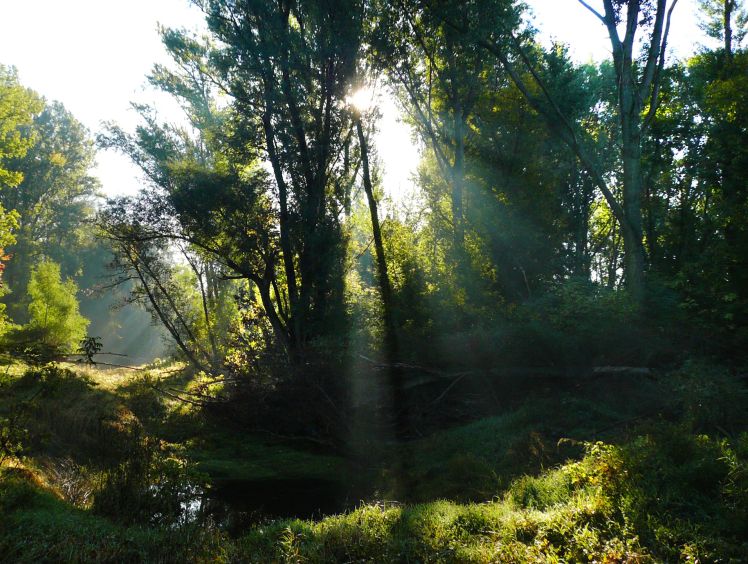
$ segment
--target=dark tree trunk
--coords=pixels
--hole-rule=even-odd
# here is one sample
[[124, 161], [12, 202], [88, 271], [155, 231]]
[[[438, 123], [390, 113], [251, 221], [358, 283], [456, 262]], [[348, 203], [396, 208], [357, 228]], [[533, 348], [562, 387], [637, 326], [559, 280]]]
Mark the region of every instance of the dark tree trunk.
[[398, 437], [404, 437], [407, 432], [407, 408], [403, 385], [403, 372], [396, 364], [399, 352], [398, 347], [397, 330], [391, 289], [378, 214], [377, 203], [373, 192], [368, 155], [368, 144], [363, 129], [360, 118], [356, 118], [356, 128], [361, 152], [364, 189], [367, 197], [370, 213], [375, 247], [378, 278], [382, 298], [385, 327], [385, 343], [389, 367], [388, 371], [395, 419], [395, 432]]
[[393, 308], [392, 292], [385, 255], [376, 199], [373, 192], [368, 155], [368, 145], [360, 119], [356, 119], [356, 127], [361, 150], [363, 181], [364, 188], [367, 198], [370, 212], [376, 256], [378, 278], [383, 305], [385, 325], [387, 334], [386, 338], [391, 360], [395, 360], [397, 356], [397, 348], [396, 325]]
[[640, 302], [644, 292], [645, 258], [643, 241], [642, 198], [641, 142], [641, 132], [639, 120], [639, 105], [628, 96], [634, 97], [633, 92], [629, 92], [627, 88], [622, 88], [621, 105], [622, 114], [623, 172], [623, 206], [625, 215], [623, 219], [622, 232], [624, 241], [626, 286], [636, 302]]
[[464, 238], [465, 234], [463, 206], [464, 198], [465, 158], [464, 127], [464, 122], [462, 114], [461, 105], [458, 103], [455, 110], [454, 121], [454, 136], [455, 146], [454, 163], [452, 169], [452, 186], [451, 203], [454, 227], [454, 242], [456, 254], [461, 261], [464, 257]]
[[724, 41], [725, 55], [728, 62], [732, 59], [732, 34], [731, 20], [733, 11], [735, 7], [735, 0], [724, 0]]

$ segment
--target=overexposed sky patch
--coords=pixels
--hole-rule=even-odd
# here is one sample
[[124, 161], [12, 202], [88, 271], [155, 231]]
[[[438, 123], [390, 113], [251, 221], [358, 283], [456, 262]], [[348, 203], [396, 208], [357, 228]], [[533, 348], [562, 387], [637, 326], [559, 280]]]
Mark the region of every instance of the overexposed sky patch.
[[[162, 46], [157, 29], [159, 23], [167, 26], [195, 30], [204, 29], [202, 13], [185, 0], [0, 0], [0, 64], [16, 66], [22, 83], [38, 92], [49, 100], [58, 100], [94, 133], [100, 130], [101, 121], [114, 121], [131, 130], [137, 121], [136, 113], [130, 109], [130, 101], [158, 103], [160, 109], [168, 113], [174, 111], [165, 98], [144, 87], [146, 77], [155, 62], [165, 62], [169, 59]], [[99, 152], [97, 173], [107, 194], [135, 192], [139, 184], [138, 170], [125, 158], [112, 152]]]
[[[548, 43], [552, 39], [570, 45], [572, 57], [579, 62], [598, 61], [610, 58], [611, 54], [610, 41], [602, 23], [577, 0], [525, 0], [534, 14], [533, 23]], [[707, 40], [698, 26], [698, 10], [696, 0], [678, 0], [673, 16], [668, 50], [672, 55], [683, 58], [693, 55], [699, 43], [703, 43]], [[603, 12], [603, 0], [587, 0], [587, 3], [601, 13]]]

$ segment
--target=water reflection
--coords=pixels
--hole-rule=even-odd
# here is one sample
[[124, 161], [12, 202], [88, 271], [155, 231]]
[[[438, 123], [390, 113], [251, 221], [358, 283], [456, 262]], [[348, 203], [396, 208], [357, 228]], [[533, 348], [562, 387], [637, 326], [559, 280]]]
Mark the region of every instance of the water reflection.
[[284, 518], [312, 519], [342, 512], [353, 507], [354, 503], [350, 500], [344, 487], [338, 482], [330, 480], [302, 478], [304, 479], [226, 480], [215, 480], [207, 489], [192, 485], [188, 490], [191, 494], [181, 502], [182, 514], [182, 524], [201, 522], [209, 523], [233, 535], [241, 534], [250, 527], [271, 519]]

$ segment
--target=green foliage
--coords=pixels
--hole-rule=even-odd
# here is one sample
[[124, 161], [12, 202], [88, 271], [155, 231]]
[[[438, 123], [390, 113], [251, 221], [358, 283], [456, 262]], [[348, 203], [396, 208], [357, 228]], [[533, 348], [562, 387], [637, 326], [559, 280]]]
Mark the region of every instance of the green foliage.
[[514, 312], [515, 324], [521, 329], [523, 325], [535, 333], [524, 331], [512, 342], [517, 346], [528, 348], [518, 353], [519, 358], [529, 355], [529, 349], [536, 342], [541, 342], [552, 362], [568, 366], [648, 366], [658, 361], [656, 354], [664, 352], [667, 346], [656, 325], [657, 321], [654, 310], [651, 317], [641, 318], [637, 313], [636, 304], [624, 290], [617, 291], [579, 278], [572, 278], [554, 286], [546, 294]]
[[[7, 211], [4, 209], [0, 209], [0, 249], [4, 249], [16, 242], [16, 239], [13, 234], [13, 230], [18, 227], [18, 213], [14, 210]], [[3, 251], [3, 255], [0, 259], [0, 264], [2, 264], [1, 274], [4, 270], [4, 265], [3, 263], [9, 259]]]
[[107, 469], [102, 476], [100, 485], [95, 492], [92, 508], [93, 512], [125, 524], [146, 523], [153, 525], [174, 525], [193, 520], [195, 516], [189, 514], [186, 508], [200, 496], [203, 478], [186, 467], [184, 462], [170, 455], [159, 440], [146, 435], [138, 419], [132, 413], [118, 413], [116, 420], [110, 422], [112, 437], [116, 439], [115, 448], [122, 460], [113, 468]]
[[4, 470], [0, 477], [0, 509], [5, 517], [0, 528], [0, 552], [5, 560], [17, 562], [59, 561], [72, 562], [137, 562], [150, 561], [173, 562], [226, 562], [230, 560], [229, 549], [224, 538], [220, 533], [195, 526], [169, 527], [122, 527], [89, 512], [70, 507], [51, 492], [40, 490], [31, 473]]
[[29, 440], [25, 441], [25, 446], [34, 454], [44, 452], [71, 457], [80, 462], [94, 460], [109, 456], [101, 446], [100, 422], [112, 407], [112, 399], [97, 389], [92, 381], [69, 370], [53, 365], [26, 369], [19, 377], [11, 379], [6, 388], [6, 397], [0, 405], [0, 412], [8, 415], [16, 413], [16, 418], [28, 432]]
[[99, 337], [87, 337], [80, 340], [79, 343], [78, 352], [83, 355], [83, 361], [91, 365], [95, 364], [94, 358], [102, 349], [103, 345]]
[[[71, 510], [30, 483], [13, 476], [2, 481], [2, 507], [8, 520], [0, 533], [0, 546], [17, 559], [28, 560], [44, 549], [46, 554], [59, 557], [69, 550], [67, 560], [83, 559], [86, 554], [123, 555], [136, 551], [153, 556], [157, 540], [166, 543], [172, 557], [189, 548], [218, 561], [230, 554], [251, 561], [427, 561], [450, 562], [622, 561], [656, 562], [693, 558], [710, 561], [740, 557], [744, 549], [739, 536], [744, 529], [745, 505], [734, 493], [738, 478], [745, 475], [745, 437], [735, 445], [702, 437], [667, 432], [651, 437], [644, 437], [623, 448], [599, 443], [589, 444], [586, 457], [535, 477], [515, 481], [502, 499], [482, 504], [460, 505], [444, 501], [412, 506], [365, 505], [347, 514], [326, 518], [317, 522], [279, 521], [259, 525], [233, 543], [206, 529], [199, 535], [188, 526], [173, 529], [151, 528], [148, 534], [136, 527], [121, 528], [83, 512]], [[65, 544], [60, 541], [65, 533], [75, 539], [85, 529], [87, 542]], [[31, 543], [40, 526], [50, 527]]]
[[42, 103], [37, 94], [19, 84], [17, 74], [14, 68], [10, 68], [0, 65], [0, 192], [16, 186], [23, 180], [23, 175], [20, 171], [7, 169], [8, 164], [7, 160], [24, 156], [35, 141], [34, 136], [28, 134], [26, 128], [30, 125], [34, 115], [42, 109]]
[[[608, 27], [630, 19], [626, 42], [644, 36], [642, 53], [603, 64], [574, 65], [565, 46], [542, 47], [524, 20], [524, 3], [496, 0], [400, 2], [204, 0], [209, 37], [162, 29], [175, 70], [157, 65], [149, 80], [181, 103], [190, 126], [162, 124], [153, 108], [138, 106], [143, 122], [133, 135], [113, 125], [98, 141], [127, 154], [151, 180], [137, 196], [112, 199], [98, 217], [106, 245], [84, 232], [97, 184], [89, 175], [94, 150], [86, 130], [59, 104], [43, 105], [0, 66], [0, 245], [6, 280], [18, 324], [28, 304], [28, 324], [0, 331], [5, 350], [35, 366], [5, 386], [0, 401], [0, 457], [27, 467], [7, 472], [0, 488], [0, 553], [16, 560], [160, 560], [187, 559], [266, 561], [638, 562], [740, 559], [748, 549], [748, 411], [745, 385], [735, 378], [748, 349], [748, 142], [748, 55], [739, 46], [746, 17], [742, 1], [702, 1], [708, 34], [725, 36], [725, 50], [705, 51], [682, 65], [658, 56], [658, 19], [672, 2], [606, 2]], [[346, 97], [366, 76], [367, 66], [386, 74], [426, 150], [418, 171], [419, 196], [409, 209], [392, 209], [382, 227], [393, 300], [381, 303], [367, 211], [355, 198], [362, 156]], [[96, 381], [46, 363], [77, 346], [90, 362], [102, 345], [86, 335], [71, 275], [92, 283], [112, 252], [116, 281], [164, 327], [195, 372]], [[316, 521], [268, 520], [230, 541], [209, 521], [200, 532], [185, 509], [201, 493], [207, 478], [212, 480], [334, 477], [376, 499], [396, 497], [404, 504], [373, 503]], [[689, 354], [724, 358], [733, 371], [693, 362], [662, 375]], [[387, 334], [398, 336], [400, 362], [379, 366]], [[719, 14], [733, 7], [735, 49]], [[75, 511], [45, 489], [88, 511]]]
[[[443, 431], [399, 447], [408, 456], [406, 492], [425, 501], [418, 505], [370, 503], [344, 514], [313, 521], [279, 520], [260, 522], [232, 541], [208, 524], [192, 525], [182, 505], [193, 497], [206, 478], [193, 473], [182, 459], [186, 457], [215, 475], [259, 477], [312, 469], [322, 477], [341, 473], [341, 463], [310, 453], [292, 453], [286, 447], [273, 447], [194, 420], [189, 443], [180, 453], [148, 432], [165, 414], [151, 408], [152, 379], [125, 379], [117, 397], [69, 371], [51, 366], [10, 379], [0, 402], [0, 414], [10, 398], [33, 397], [28, 414], [27, 462], [44, 452], [59, 452], [102, 470], [88, 477], [96, 485], [93, 511], [76, 509], [52, 493], [34, 470], [4, 470], [0, 482], [0, 509], [5, 517], [0, 530], [0, 549], [17, 561], [31, 561], [43, 555], [52, 560], [180, 559], [188, 550], [205, 560], [292, 561], [317, 562], [357, 560], [369, 561], [506, 562], [633, 560], [643, 562], [675, 561], [689, 556], [708, 561], [741, 557], [746, 547], [743, 535], [748, 522], [748, 433], [730, 433], [730, 424], [745, 428], [745, 385], [717, 368], [693, 363], [654, 382], [645, 379], [616, 390], [612, 381], [590, 382], [570, 395], [533, 398], [507, 415]], [[555, 436], [591, 437], [617, 422], [641, 420], [641, 413], [648, 417], [635, 431], [616, 435], [621, 441], [587, 442], [581, 457], [573, 451], [557, 452]], [[442, 496], [479, 502], [432, 501]], [[676, 421], [669, 424], [654, 414]]]
[[25, 430], [19, 426], [19, 422], [17, 417], [17, 413], [13, 413], [10, 417], [0, 416], [0, 467], [7, 460], [14, 460], [19, 458], [23, 453], [26, 436]]
[[65, 352], [71, 351], [83, 339], [89, 321], [80, 315], [78, 303], [76, 296], [77, 290], [76, 284], [70, 279], [63, 282], [61, 277], [59, 265], [49, 260], [41, 261], [33, 270], [28, 288], [28, 293], [30, 297], [29, 312], [30, 317], [29, 328], [40, 332], [42, 342], [47, 345], [56, 347]]
[[[7, 248], [17, 242], [14, 232], [19, 227], [19, 214], [12, 206], [8, 207], [3, 206], [6, 194], [14, 190], [23, 179], [23, 172], [16, 169], [11, 160], [22, 157], [35, 144], [35, 137], [26, 130], [31, 124], [34, 114], [41, 110], [42, 102], [35, 93], [22, 87], [19, 83], [15, 69], [0, 65], [0, 298], [7, 292], [3, 277], [7, 262], [11, 257], [6, 252]], [[5, 305], [0, 303], [0, 337], [5, 330], [6, 322], [4, 313]]]
[[13, 167], [24, 175], [17, 189], [0, 191], [0, 204], [19, 213], [14, 245], [7, 249], [15, 258], [8, 263], [4, 278], [13, 296], [10, 314], [17, 323], [25, 322], [28, 302], [25, 292], [33, 267], [43, 256], [60, 264], [62, 272], [69, 276], [79, 276], [85, 268], [91, 268], [85, 262], [86, 254], [82, 250], [93, 245], [83, 225], [92, 212], [92, 199], [98, 188], [98, 181], [89, 174], [94, 162], [94, 150], [88, 132], [59, 102], [47, 103], [29, 126], [36, 142], [24, 155], [20, 155], [12, 161]]
[[748, 10], [745, 8], [743, 0], [699, 0], [698, 5], [704, 17], [700, 24], [701, 29], [711, 38], [724, 41], [725, 35], [726, 11], [729, 7], [729, 15], [728, 24], [732, 29], [734, 36], [735, 47], [739, 46], [748, 31]]
[[[81, 309], [92, 321], [96, 333], [107, 334], [107, 346], [124, 353], [133, 353], [138, 339], [151, 344], [150, 351], [144, 347], [140, 354], [148, 361], [160, 344], [157, 332], [149, 329], [147, 313], [132, 306], [121, 307], [126, 293], [115, 288], [108, 289], [105, 294], [97, 289], [105, 283], [108, 276], [106, 265], [112, 260], [110, 248], [88, 226], [94, 212], [93, 203], [100, 185], [91, 174], [95, 153], [90, 134], [82, 124], [58, 102], [44, 101], [34, 93], [21, 87], [14, 70], [0, 67], [0, 131], [0, 169], [13, 177], [13, 182], [0, 181], [0, 250], [0, 306], [17, 325], [29, 323], [27, 289], [33, 267], [45, 258], [58, 263], [63, 276], [75, 279], [81, 289]], [[19, 339], [28, 344], [39, 336], [28, 334]], [[0, 334], [9, 324], [0, 322]]]
[[730, 434], [739, 434], [748, 424], [748, 391], [745, 385], [726, 370], [703, 362], [695, 362], [691, 361], [669, 375], [668, 382], [671, 388], [673, 398], [676, 398], [679, 415], [683, 422], [696, 432], [707, 433], [717, 431]]
[[[351, 560], [469, 562], [629, 561], [652, 562], [698, 556], [703, 559], [738, 557], [742, 550], [737, 533], [740, 524], [735, 522], [735, 529], [720, 529], [711, 526], [710, 520], [684, 510], [682, 519], [662, 521], [667, 502], [658, 501], [665, 495], [674, 504], [686, 501], [704, 486], [691, 482], [680, 491], [672, 489], [679, 477], [667, 472], [692, 472], [695, 477], [709, 466], [720, 469], [721, 448], [713, 448], [714, 443], [694, 437], [686, 440], [693, 458], [685, 466], [658, 453], [663, 444], [641, 442], [625, 448], [598, 443], [590, 444], [583, 460], [565, 465], [535, 478], [524, 478], [513, 484], [501, 501], [461, 506], [446, 502], [404, 507], [364, 506], [346, 515], [328, 518], [316, 523], [295, 521], [275, 523], [259, 527], [240, 541], [240, 552], [262, 561], [287, 558], [308, 562]], [[715, 470], [701, 484], [714, 480], [713, 487], [726, 477], [723, 470]], [[711, 507], [719, 507], [723, 518], [731, 517], [729, 508], [721, 501], [711, 501]], [[665, 473], [648, 474], [658, 462]]]

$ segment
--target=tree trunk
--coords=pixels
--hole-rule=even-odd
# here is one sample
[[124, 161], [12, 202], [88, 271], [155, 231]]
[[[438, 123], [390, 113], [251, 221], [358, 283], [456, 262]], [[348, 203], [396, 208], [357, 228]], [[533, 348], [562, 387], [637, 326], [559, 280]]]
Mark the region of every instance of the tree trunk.
[[397, 351], [396, 324], [394, 318], [392, 299], [392, 293], [385, 256], [376, 200], [373, 193], [368, 155], [368, 146], [360, 118], [356, 118], [356, 126], [361, 152], [364, 189], [367, 197], [370, 212], [377, 263], [377, 269], [383, 305], [386, 334], [387, 346], [391, 362], [396, 359]]
[[735, 0], [724, 0], [724, 40], [725, 56], [728, 62], [732, 59], [732, 32], [731, 23], [732, 13], [735, 6], [734, 4]]
[[360, 117], [356, 117], [356, 128], [361, 150], [363, 182], [370, 210], [375, 247], [378, 277], [382, 297], [385, 328], [385, 342], [388, 359], [390, 366], [388, 370], [395, 424], [395, 435], [401, 439], [407, 435], [407, 409], [404, 390], [402, 369], [395, 365], [398, 355], [398, 345], [396, 323], [392, 300], [392, 291], [388, 273], [377, 207], [377, 203], [373, 192], [368, 155], [368, 146], [361, 122]]
[[452, 186], [451, 203], [454, 227], [454, 243], [457, 256], [462, 260], [464, 252], [464, 229], [463, 206], [464, 178], [465, 174], [464, 159], [465, 152], [464, 143], [464, 122], [462, 114], [461, 106], [458, 102], [454, 117], [454, 134], [455, 146], [454, 163], [452, 169]]
[[[300, 324], [300, 316], [296, 315], [297, 310], [298, 294], [297, 283], [290, 234], [288, 203], [288, 189], [283, 174], [279, 156], [276, 151], [275, 140], [276, 134], [271, 115], [273, 106], [270, 91], [266, 90], [265, 100], [266, 108], [263, 118], [263, 123], [268, 157], [271, 163], [279, 193], [280, 217], [279, 221], [280, 243], [288, 292], [289, 306], [288, 314], [289, 318], [288, 328], [290, 335], [290, 343], [286, 343], [293, 351], [301, 349], [300, 337], [301, 333]], [[272, 306], [272, 301], [267, 304]]]
[[642, 201], [641, 142], [641, 137], [637, 104], [632, 102], [630, 108], [626, 113], [622, 111], [623, 159], [623, 206], [625, 214], [622, 224], [622, 233], [624, 241], [626, 286], [635, 302], [640, 303], [644, 293], [645, 259], [643, 240]]

